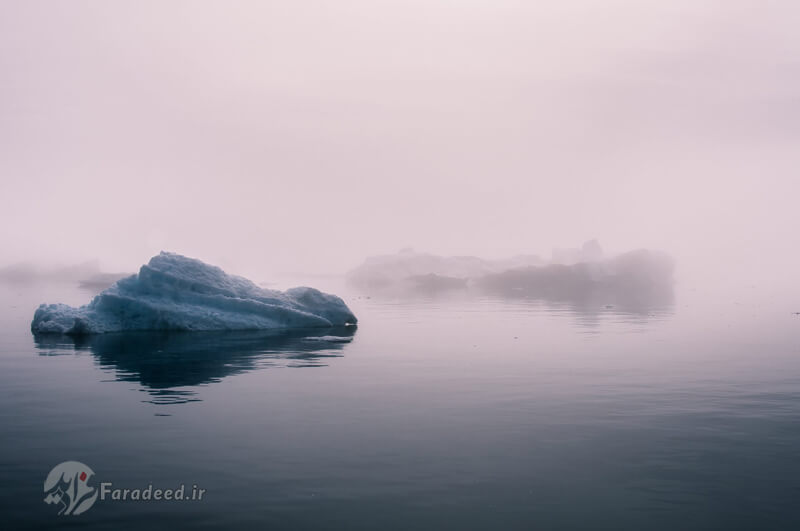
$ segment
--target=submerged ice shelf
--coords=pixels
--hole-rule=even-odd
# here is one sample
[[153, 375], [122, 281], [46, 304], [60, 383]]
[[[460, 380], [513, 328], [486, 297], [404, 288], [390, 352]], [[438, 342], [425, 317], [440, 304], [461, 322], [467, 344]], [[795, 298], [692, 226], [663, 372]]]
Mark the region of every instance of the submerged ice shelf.
[[140, 330], [173, 330], [196, 331], [227, 330], [254, 330], [327, 327], [357, 324], [356, 318], [341, 298], [307, 287], [292, 288], [284, 292], [262, 288], [242, 277], [227, 274], [221, 269], [198, 260], [171, 253], [163, 252], [141, 267], [139, 273], [120, 280], [94, 298], [89, 304], [77, 308], [62, 304], [42, 304], [36, 311], [31, 325], [32, 333], [88, 334]]

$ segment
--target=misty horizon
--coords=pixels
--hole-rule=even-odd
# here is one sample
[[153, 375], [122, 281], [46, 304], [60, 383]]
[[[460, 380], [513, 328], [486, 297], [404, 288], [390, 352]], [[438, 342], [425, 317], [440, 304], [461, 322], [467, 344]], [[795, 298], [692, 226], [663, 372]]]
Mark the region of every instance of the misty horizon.
[[0, 212], [0, 263], [74, 263], [97, 258], [107, 271], [132, 271], [162, 249], [194, 256], [244, 275], [260, 277], [278, 272], [343, 273], [368, 257], [409, 247], [437, 254], [500, 258], [523, 254], [540, 254], [595, 238], [614, 253], [637, 248], [661, 249], [675, 257], [681, 274], [703, 282], [787, 282], [800, 266], [800, 255], [792, 244], [797, 226], [798, 104], [800, 40], [793, 25], [800, 8], [792, 2], [774, 2], [769, 10], [754, 2], [648, 2], [490, 3], [368, 2], [353, 0], [333, 6], [322, 3], [220, 5], [207, 2], [109, 4], [87, 1], [65, 3], [7, 2], [0, 9], [0, 63], [5, 81], [0, 100], [0, 193], [6, 200]]

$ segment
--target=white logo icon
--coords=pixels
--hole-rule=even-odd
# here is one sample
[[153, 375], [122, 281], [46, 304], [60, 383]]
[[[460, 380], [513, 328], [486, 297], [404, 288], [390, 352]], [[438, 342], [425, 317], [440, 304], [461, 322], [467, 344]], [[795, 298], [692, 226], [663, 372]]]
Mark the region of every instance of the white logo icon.
[[98, 490], [88, 484], [94, 473], [87, 465], [76, 461], [66, 461], [55, 466], [48, 475], [44, 483], [44, 491], [46, 495], [44, 502], [48, 504], [56, 504], [60, 505], [59, 515], [77, 515], [89, 510], [98, 498]]

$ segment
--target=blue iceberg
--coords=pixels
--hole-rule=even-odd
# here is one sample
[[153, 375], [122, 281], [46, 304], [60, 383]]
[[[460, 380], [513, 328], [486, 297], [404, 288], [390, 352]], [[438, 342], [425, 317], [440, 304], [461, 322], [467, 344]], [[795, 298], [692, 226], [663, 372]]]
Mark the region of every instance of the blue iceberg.
[[265, 330], [356, 325], [357, 319], [341, 298], [309, 287], [296, 287], [283, 292], [265, 289], [242, 277], [227, 274], [221, 269], [198, 260], [172, 253], [162, 252], [140, 268], [139, 273], [120, 280], [94, 298], [89, 304], [77, 308], [62, 304], [42, 304], [35, 312], [31, 327], [33, 334], [50, 333], [76, 335], [126, 331], [153, 330], [208, 331], [221, 330]]

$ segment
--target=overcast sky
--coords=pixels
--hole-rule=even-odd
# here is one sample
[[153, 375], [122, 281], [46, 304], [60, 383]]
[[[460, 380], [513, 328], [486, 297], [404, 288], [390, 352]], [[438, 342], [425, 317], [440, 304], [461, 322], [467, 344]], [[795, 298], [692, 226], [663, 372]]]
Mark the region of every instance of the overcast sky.
[[345, 0], [325, 2], [77, 1], [0, 1], [0, 262], [99, 259], [106, 268], [132, 270], [162, 248], [198, 257], [262, 280], [267, 271], [342, 272], [369, 255], [409, 247], [438, 253], [500, 256], [548, 251], [596, 237], [609, 251], [651, 246], [673, 253], [685, 271], [710, 271], [721, 265], [732, 275], [793, 275], [800, 269], [798, 196], [800, 187], [800, 3], [795, 1], [495, 0]]

